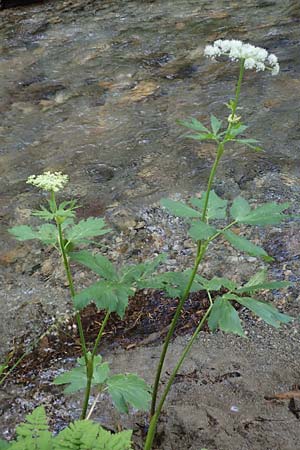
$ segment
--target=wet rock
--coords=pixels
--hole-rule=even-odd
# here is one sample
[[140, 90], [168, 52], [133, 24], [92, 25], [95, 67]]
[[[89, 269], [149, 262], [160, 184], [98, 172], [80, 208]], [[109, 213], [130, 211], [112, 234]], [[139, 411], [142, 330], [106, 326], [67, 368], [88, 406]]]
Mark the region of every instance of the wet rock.
[[156, 82], [148, 81], [141, 81], [138, 85], [133, 88], [130, 92], [122, 97], [120, 101], [122, 103], [138, 102], [156, 93], [159, 88], [159, 86]]

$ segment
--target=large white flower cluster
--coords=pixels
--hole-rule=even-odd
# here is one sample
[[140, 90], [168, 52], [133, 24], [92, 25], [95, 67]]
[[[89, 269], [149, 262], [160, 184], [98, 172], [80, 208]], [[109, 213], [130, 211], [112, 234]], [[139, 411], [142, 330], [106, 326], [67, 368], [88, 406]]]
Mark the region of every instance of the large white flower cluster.
[[68, 182], [68, 175], [65, 175], [60, 172], [56, 172], [52, 173], [50, 171], [46, 172], [45, 172], [41, 175], [32, 175], [28, 178], [26, 183], [31, 184], [40, 188], [47, 191], [51, 191], [56, 192], [63, 188]]
[[215, 59], [216, 57], [224, 55], [229, 57], [231, 61], [244, 60], [244, 65], [245, 69], [254, 69], [258, 72], [266, 69], [271, 70], [272, 75], [278, 75], [280, 68], [277, 57], [273, 54], [269, 54], [264, 48], [254, 46], [238, 40], [220, 40], [222, 39], [216, 41], [211, 45], [206, 46], [204, 52], [205, 56]]

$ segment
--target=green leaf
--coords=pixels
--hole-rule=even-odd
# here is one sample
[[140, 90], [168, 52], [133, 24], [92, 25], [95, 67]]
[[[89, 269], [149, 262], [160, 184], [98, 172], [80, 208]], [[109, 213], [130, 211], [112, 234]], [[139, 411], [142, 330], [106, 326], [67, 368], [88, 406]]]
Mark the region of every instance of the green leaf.
[[120, 277], [122, 283], [126, 284], [130, 284], [135, 283], [139, 289], [144, 289], [144, 284], [149, 278], [153, 273], [166, 258], [166, 254], [160, 254], [151, 261], [135, 265], [125, 266], [122, 270]]
[[[213, 219], [224, 219], [226, 216], [227, 200], [223, 199], [216, 194], [213, 189], [210, 193], [207, 210], [206, 217], [208, 220]], [[203, 211], [206, 197], [206, 192], [203, 192], [201, 199], [195, 198], [190, 199], [191, 204], [202, 212]]]
[[58, 232], [56, 226], [52, 224], [43, 224], [37, 228], [37, 238], [44, 243], [48, 245], [52, 244], [53, 245], [57, 243], [58, 237]]
[[231, 291], [236, 289], [237, 286], [235, 282], [227, 278], [223, 277], [214, 277], [210, 280], [208, 280], [201, 276], [196, 276], [199, 283], [201, 283], [205, 290], [210, 291], [218, 291], [223, 287]]
[[218, 133], [222, 125], [222, 121], [218, 120], [214, 115], [211, 115], [210, 119], [211, 125], [212, 130], [214, 135], [217, 136]]
[[[79, 391], [86, 388], [87, 378], [85, 361], [84, 357], [82, 357], [77, 359], [78, 366], [68, 371], [61, 374], [56, 377], [53, 382], [56, 385], [62, 385], [67, 384], [68, 386], [64, 390], [65, 393], [68, 394]], [[108, 363], [102, 363], [102, 357], [99, 355], [95, 356], [93, 364], [94, 370], [92, 382], [92, 385], [100, 385], [106, 382], [110, 371]], [[89, 353], [89, 357], [91, 356]]]
[[149, 403], [151, 399], [150, 388], [143, 379], [134, 374], [120, 374], [111, 376], [107, 381], [108, 390], [117, 409], [122, 413], [128, 413], [128, 405], [130, 405], [136, 409], [146, 411], [148, 408]]
[[211, 133], [207, 134], [203, 134], [199, 133], [197, 134], [192, 134], [194, 135], [189, 134], [185, 135], [185, 137], [200, 141], [207, 140], [215, 139], [215, 136]]
[[208, 320], [208, 324], [211, 331], [216, 331], [218, 328], [223, 331], [227, 333], [233, 333], [244, 337], [244, 332], [242, 328], [240, 319], [236, 310], [227, 299], [223, 297], [218, 297], [214, 303]]
[[94, 255], [88, 251], [81, 251], [77, 252], [68, 253], [72, 261], [75, 261], [87, 267], [102, 277], [109, 281], [112, 280], [118, 281], [119, 277], [117, 272], [113, 265], [109, 260], [109, 259], [100, 254]]
[[238, 222], [247, 224], [252, 225], [272, 225], [277, 224], [281, 222], [287, 218], [282, 212], [287, 209], [290, 205], [289, 203], [285, 203], [279, 204], [273, 202], [267, 203], [252, 210], [246, 215], [235, 218]]
[[245, 217], [250, 213], [251, 209], [250, 204], [243, 198], [239, 196], [240, 197], [235, 198], [231, 207], [230, 210], [231, 218], [232, 216], [235, 220], [240, 221], [241, 218]]
[[41, 407], [36, 408], [32, 413], [26, 416], [26, 422], [19, 425], [16, 429], [17, 438], [17, 442], [13, 442], [9, 448], [13, 450], [52, 450], [52, 444], [51, 442], [52, 438], [51, 434], [48, 430], [48, 424], [46, 415], [44, 407], [40, 406]]
[[250, 297], [241, 297], [231, 294], [227, 294], [227, 297], [232, 299], [236, 301], [251, 311], [258, 316], [267, 323], [273, 327], [278, 328], [282, 323], [286, 324], [293, 320], [293, 317], [279, 312], [274, 306], [269, 304]]
[[256, 151], [262, 151], [262, 148], [256, 145], [254, 145], [260, 142], [255, 139], [235, 139], [235, 143], [236, 142], [243, 144], [252, 149]]
[[[185, 291], [191, 276], [191, 270], [189, 269], [182, 272], [167, 272], [156, 275], [144, 282], [144, 287], [146, 288], [159, 289], [163, 290], [172, 298], [181, 297]], [[199, 281], [199, 277], [197, 274], [189, 292], [193, 292], [205, 289]]]
[[181, 202], [175, 201], [168, 199], [162, 199], [160, 204], [164, 207], [172, 214], [179, 217], [183, 217], [194, 218], [201, 217], [201, 213], [191, 208], [185, 204]]
[[121, 432], [112, 434], [104, 429], [99, 425], [89, 420], [83, 420], [81, 421], [76, 421], [70, 424], [66, 429], [62, 430], [54, 440], [54, 445], [53, 450], [132, 450], [131, 442], [132, 430], [125, 430]]
[[188, 233], [192, 238], [193, 239], [197, 241], [209, 239], [217, 233], [217, 229], [201, 221], [196, 221], [198, 222], [193, 223], [190, 228], [188, 232]]
[[248, 281], [243, 287], [251, 287], [260, 284], [264, 283], [267, 279], [267, 269], [262, 269], [251, 277]]
[[128, 298], [134, 294], [134, 290], [131, 286], [125, 285], [111, 281], [101, 281], [97, 282], [75, 295], [74, 300], [75, 309], [80, 310], [91, 302], [95, 302], [97, 308], [112, 312], [116, 312], [123, 319], [128, 302]]
[[249, 128], [249, 127], [243, 124], [237, 124], [233, 126], [230, 131], [230, 138], [235, 137], [239, 134], [242, 134], [245, 130]]
[[34, 239], [37, 239], [37, 233], [30, 226], [26, 225], [22, 225], [18, 226], [14, 226], [8, 230], [10, 234], [12, 234], [15, 238], [16, 239], [22, 241]]
[[261, 290], [279, 289], [291, 286], [292, 284], [291, 282], [285, 281], [265, 281], [265, 282], [254, 285], [254, 284], [249, 286], [247, 284], [240, 288], [236, 290], [236, 292], [241, 293], [249, 293]]
[[105, 228], [106, 226], [104, 219], [100, 218], [89, 217], [88, 219], [82, 220], [76, 224], [66, 229], [66, 236], [69, 241], [75, 244], [86, 243], [90, 243], [90, 238], [100, 236], [106, 234], [112, 230], [108, 228]]
[[227, 240], [229, 241], [232, 246], [239, 250], [243, 251], [252, 256], [260, 257], [264, 260], [269, 262], [274, 260], [274, 258], [270, 257], [264, 249], [254, 244], [250, 241], [244, 237], [236, 235], [236, 234], [229, 230], [227, 230], [222, 233]]
[[10, 443], [4, 440], [0, 439], [0, 450], [5, 450], [9, 448], [10, 447]]
[[187, 128], [191, 129], [195, 131], [205, 132], [209, 133], [210, 132], [209, 129], [204, 126], [201, 122], [194, 118], [192, 118], [188, 121], [189, 120], [179, 120], [178, 123], [183, 126]]

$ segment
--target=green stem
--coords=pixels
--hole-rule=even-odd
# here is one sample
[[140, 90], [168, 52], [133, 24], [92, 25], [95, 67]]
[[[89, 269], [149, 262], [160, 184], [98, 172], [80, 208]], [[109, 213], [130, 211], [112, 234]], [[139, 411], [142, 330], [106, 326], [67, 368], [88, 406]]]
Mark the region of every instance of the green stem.
[[[59, 221], [60, 220], [56, 220], [58, 230], [59, 240], [59, 244], [63, 260], [65, 270], [69, 286], [69, 288], [72, 299], [74, 299], [75, 295], [75, 290], [73, 280], [71, 273], [70, 266], [67, 254], [65, 249], [63, 236], [62, 227]], [[78, 329], [80, 338], [81, 345], [86, 365], [88, 364], [88, 358], [86, 344], [83, 330], [82, 323], [80, 315], [78, 311], [76, 311], [75, 314]]]
[[157, 423], [162, 409], [167, 396], [171, 388], [177, 374], [184, 361], [190, 350], [194, 342], [202, 328], [206, 320], [210, 313], [212, 306], [212, 301], [210, 306], [206, 312], [192, 336], [188, 344], [183, 351], [177, 363], [170, 376], [157, 408], [153, 416], [152, 416], [144, 448], [144, 450], [151, 450], [153, 442], [155, 436]]
[[93, 360], [96, 354], [97, 350], [99, 343], [103, 334], [105, 327], [110, 316], [110, 311], [107, 311], [106, 315], [105, 316], [98, 334], [96, 339], [94, 345], [92, 353], [92, 356]]
[[91, 389], [94, 370], [94, 360], [99, 343], [103, 334], [103, 332], [110, 315], [110, 312], [108, 311], [105, 316], [95, 342], [91, 356], [88, 358], [88, 362], [86, 366], [87, 380], [83, 405], [82, 407], [81, 420], [85, 420], [86, 416], [89, 402]]
[[202, 251], [198, 254], [194, 264], [193, 270], [186, 288], [179, 302], [172, 320], [166, 337], [160, 357], [157, 369], [156, 374], [155, 380], [153, 388], [151, 408], [150, 412], [151, 416], [155, 413], [157, 395], [161, 374], [169, 344], [172, 337], [179, 318], [184, 304], [189, 294], [200, 263], [205, 253], [206, 247], [202, 246]]
[[[157, 369], [153, 390], [150, 414], [151, 419], [149, 431], [147, 437], [145, 450], [150, 450], [154, 438], [154, 434], [148, 438], [149, 433], [155, 433], [156, 425], [165, 399], [170, 389], [163, 395], [163, 401], [158, 404], [161, 405], [160, 411], [156, 410], [156, 403], [159, 383], [164, 362], [168, 348], [184, 304], [189, 295], [192, 285], [200, 264], [206, 252], [207, 246], [212, 239], [206, 241], [198, 241], [197, 246], [197, 252], [193, 270], [185, 291], [179, 302], [166, 337], [160, 357]], [[219, 163], [224, 151], [224, 146], [233, 124], [229, 122], [225, 136], [222, 142], [219, 142], [217, 149], [217, 154], [209, 176], [203, 210], [201, 220], [206, 221], [209, 198], [215, 176]], [[234, 118], [239, 99], [244, 72], [244, 60], [242, 59], [240, 63], [240, 71], [235, 93], [235, 98], [232, 110], [232, 118]], [[213, 238], [218, 237], [220, 233], [218, 232]], [[174, 379], [174, 377], [170, 383], [170, 388]], [[228, 228], [233, 225], [233, 223], [228, 226]], [[208, 311], [210, 312], [211, 306]]]

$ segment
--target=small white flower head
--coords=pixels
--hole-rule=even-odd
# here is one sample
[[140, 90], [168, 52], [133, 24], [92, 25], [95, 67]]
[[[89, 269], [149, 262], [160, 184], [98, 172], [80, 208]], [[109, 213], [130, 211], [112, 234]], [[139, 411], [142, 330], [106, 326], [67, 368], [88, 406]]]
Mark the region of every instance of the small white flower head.
[[235, 61], [244, 60], [244, 66], [246, 70], [251, 69], [258, 71], [270, 70], [272, 75], [278, 75], [280, 68], [277, 57], [273, 54], [268, 54], [266, 49], [251, 45], [238, 40], [223, 40], [219, 39], [211, 45], [205, 46], [204, 55], [213, 59], [219, 56], [228, 56], [231, 61]]
[[232, 115], [231, 113], [228, 117], [228, 119], [227, 119], [229, 123], [236, 124], [240, 122], [241, 118], [241, 116], [237, 116], [237, 115], [232, 116]]
[[60, 190], [67, 184], [69, 180], [68, 175], [65, 175], [60, 172], [56, 172], [52, 173], [49, 170], [41, 175], [32, 175], [27, 179], [26, 183], [31, 184], [44, 190], [56, 192]]

